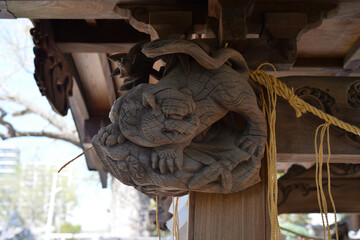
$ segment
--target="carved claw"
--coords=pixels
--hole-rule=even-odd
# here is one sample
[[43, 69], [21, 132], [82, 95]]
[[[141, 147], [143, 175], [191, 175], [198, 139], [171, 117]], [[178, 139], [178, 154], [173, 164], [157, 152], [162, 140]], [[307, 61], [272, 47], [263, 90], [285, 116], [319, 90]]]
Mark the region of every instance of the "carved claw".
[[182, 151], [177, 151], [169, 148], [163, 149], [165, 148], [156, 148], [154, 152], [153, 152], [151, 156], [152, 166], [155, 169], [159, 168], [160, 172], [163, 174], [167, 172], [168, 170], [172, 173], [174, 172], [176, 167], [179, 169], [181, 169], [183, 159], [183, 155]]
[[102, 144], [109, 147], [113, 146], [118, 143], [122, 144], [125, 140], [125, 138], [120, 131], [118, 123], [113, 123], [104, 128], [100, 129], [98, 133], [99, 138]]
[[244, 135], [235, 143], [239, 148], [248, 153], [257, 157], [262, 155], [264, 151], [264, 149], [263, 147], [266, 140], [267, 139], [263, 136], [248, 135]]

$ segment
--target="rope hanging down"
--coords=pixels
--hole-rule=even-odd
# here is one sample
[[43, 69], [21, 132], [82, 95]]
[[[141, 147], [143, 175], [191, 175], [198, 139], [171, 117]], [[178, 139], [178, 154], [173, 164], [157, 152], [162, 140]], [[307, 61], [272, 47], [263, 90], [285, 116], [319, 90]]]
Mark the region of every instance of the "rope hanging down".
[[[326, 122], [319, 126], [316, 131], [315, 138], [316, 168], [316, 181], [318, 200], [321, 215], [324, 228], [324, 239], [331, 239], [330, 229], [327, 214], [328, 212], [326, 198], [323, 190], [322, 177], [323, 151], [323, 144], [325, 133], [327, 133], [328, 156], [327, 161], [328, 192], [335, 216], [335, 221], [336, 239], [338, 240], [338, 235], [336, 213], [334, 201], [331, 193], [330, 172], [330, 151], [329, 128], [331, 124], [341, 128], [347, 131], [360, 136], [360, 129], [357, 127], [342, 121], [314, 107], [295, 95], [294, 90], [289, 88], [275, 77], [269, 75], [260, 69], [265, 65], [272, 66], [276, 75], [276, 70], [274, 66], [268, 63], [266, 63], [259, 66], [258, 69], [250, 74], [250, 78], [256, 82], [264, 86], [267, 90], [267, 100], [266, 102], [263, 91], [261, 95], [261, 99], [264, 113], [268, 120], [269, 128], [269, 141], [266, 146], [267, 152], [268, 178], [268, 204], [271, 226], [271, 239], [274, 240], [280, 239], [280, 229], [278, 221], [277, 200], [278, 191], [277, 186], [277, 175], [276, 162], [277, 156], [275, 128], [276, 120], [276, 104], [277, 100], [276, 95], [280, 96], [289, 102], [296, 112], [296, 116], [299, 117], [306, 112], [310, 112], [317, 116]], [[317, 143], [317, 137], [320, 129], [320, 144], [319, 149]], [[326, 235], [325, 228], [324, 214], [326, 219], [327, 231]]]
[[275, 71], [275, 69], [270, 63], [266, 63], [259, 66], [257, 70], [252, 72], [250, 75], [251, 79], [267, 88], [267, 89], [271, 89], [279, 96], [283, 98], [289, 102], [291, 106], [295, 109], [297, 118], [298, 117], [307, 112], [310, 112], [327, 122], [331, 123], [331, 124], [354, 134], [360, 136], [360, 128], [342, 121], [335, 117], [324, 112], [320, 110], [308, 103], [303, 100], [294, 93], [294, 90], [289, 88], [283, 83], [275, 77], [269, 75], [264, 71], [259, 69], [266, 65], [271, 66]]

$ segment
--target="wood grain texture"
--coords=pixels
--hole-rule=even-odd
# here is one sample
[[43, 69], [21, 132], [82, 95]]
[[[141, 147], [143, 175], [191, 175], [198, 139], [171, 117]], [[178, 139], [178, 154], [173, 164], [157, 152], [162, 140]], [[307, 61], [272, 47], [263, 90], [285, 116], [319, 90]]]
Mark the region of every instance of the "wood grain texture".
[[319, 58], [340, 58], [344, 57], [360, 36], [360, 19], [325, 19], [322, 24], [322, 25], [303, 34], [300, 39], [297, 45], [298, 47], [298, 57]]
[[0, 0], [0, 19], [12, 19], [16, 18], [8, 11], [7, 5], [5, 0]]
[[[120, 75], [136, 85], [114, 102], [109, 115], [112, 123], [99, 131], [92, 141], [101, 160], [110, 173], [127, 185], [131, 185], [148, 195], [164, 195], [177, 196], [185, 194], [190, 190], [203, 192], [228, 193], [240, 191], [258, 182], [259, 178], [260, 161], [264, 152], [266, 136], [266, 120], [257, 105], [255, 95], [248, 81], [248, 69], [242, 55], [231, 48], [221, 49], [209, 56], [205, 46], [188, 40], [167, 39], [137, 44], [127, 55], [111, 56], [118, 66]], [[144, 78], [148, 82], [154, 61], [159, 59], [165, 61], [166, 65], [159, 82], [155, 84], [137, 84], [136, 80]], [[232, 68], [223, 63], [232, 61]], [[194, 60], [185, 55], [190, 55]]]
[[[345, 69], [358, 68], [358, 66], [360, 63], [360, 35], [358, 39], [355, 43], [347, 53], [345, 56], [343, 62], [344, 60], [343, 68]], [[352, 66], [355, 61], [357, 61], [358, 62], [354, 65], [356, 66]]]
[[268, 239], [268, 228], [269, 224], [266, 203], [266, 179], [265, 168], [266, 164], [262, 164], [262, 168], [261, 173], [263, 181], [241, 192], [224, 195], [222, 194], [214, 194], [194, 192], [190, 192], [189, 205], [188, 239], [191, 240], [245, 240], [250, 239], [263, 240]]
[[59, 50], [64, 53], [106, 53], [113, 52], [122, 53], [126, 53], [136, 44], [134, 43], [90, 43], [82, 42], [84, 43], [78, 42], [57, 42], [56, 45]]
[[82, 82], [81, 82], [84, 89], [85, 97], [88, 105], [88, 109], [90, 114], [106, 116], [110, 109], [109, 96], [109, 91], [102, 66], [100, 57], [98, 53], [73, 53], [72, 55], [80, 78]]
[[[315, 166], [307, 169], [297, 165], [293, 165], [288, 171], [288, 173], [281, 177], [278, 182], [279, 186], [279, 213], [314, 213], [319, 212], [319, 208], [317, 199], [316, 186], [314, 179], [315, 173]], [[331, 190], [335, 203], [337, 213], [348, 213], [360, 212], [360, 164], [332, 164], [330, 168], [331, 178]], [[327, 186], [327, 178], [326, 167], [324, 164], [323, 169], [323, 178], [324, 190], [328, 203], [328, 212], [334, 212], [330, 203]]]
[[[318, 108], [344, 121], [356, 126], [360, 126], [359, 102], [357, 98], [360, 94], [357, 87], [360, 83], [360, 78], [342, 77], [285, 77], [280, 80], [290, 87], [293, 87], [296, 94], [306, 101]], [[310, 113], [306, 113], [299, 118], [296, 118], [294, 110], [290, 107], [289, 103], [280, 98], [277, 107], [277, 113], [278, 115], [276, 128], [278, 153], [285, 154], [314, 154], [314, 138], [316, 129], [323, 121]], [[358, 157], [360, 154], [360, 143], [359, 138], [335, 127], [331, 127], [330, 131], [331, 153], [341, 158], [346, 159], [346, 155], [350, 155], [348, 159], [358, 162]], [[304, 162], [307, 157], [305, 156]]]
[[42, 19], [122, 19], [124, 18], [113, 10], [116, 5], [118, 1], [114, 0], [104, 0], [100, 1], [92, 0], [81, 1], [69, 0], [65, 1], [27, 0], [8, 0], [6, 1], [9, 11], [19, 18]]

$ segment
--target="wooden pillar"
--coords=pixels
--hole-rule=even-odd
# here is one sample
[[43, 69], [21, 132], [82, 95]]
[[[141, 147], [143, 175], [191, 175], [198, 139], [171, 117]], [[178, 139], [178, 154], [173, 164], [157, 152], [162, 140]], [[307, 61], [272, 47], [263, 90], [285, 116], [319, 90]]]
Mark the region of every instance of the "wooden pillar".
[[261, 172], [261, 182], [241, 192], [230, 194], [212, 194], [206, 193], [190, 192], [189, 206], [188, 239], [191, 240], [247, 240], [251, 239], [262, 240], [269, 239], [270, 225], [267, 208], [267, 197], [266, 162], [263, 160]]

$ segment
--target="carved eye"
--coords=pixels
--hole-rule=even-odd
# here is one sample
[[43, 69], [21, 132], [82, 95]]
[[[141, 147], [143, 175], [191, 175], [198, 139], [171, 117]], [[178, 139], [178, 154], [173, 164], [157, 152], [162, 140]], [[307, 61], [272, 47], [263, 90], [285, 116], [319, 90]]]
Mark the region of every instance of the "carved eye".
[[170, 134], [173, 132], [171, 130], [164, 128], [161, 130], [163, 134]]

